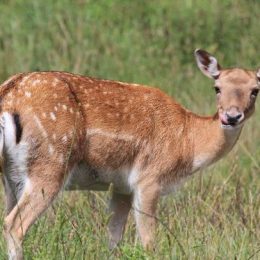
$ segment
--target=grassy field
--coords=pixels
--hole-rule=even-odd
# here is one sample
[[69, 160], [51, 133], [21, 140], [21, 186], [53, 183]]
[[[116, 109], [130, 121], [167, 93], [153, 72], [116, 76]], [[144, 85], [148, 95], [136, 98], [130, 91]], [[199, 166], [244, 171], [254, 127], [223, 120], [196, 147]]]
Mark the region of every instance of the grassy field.
[[[62, 0], [56, 1], [0, 0], [0, 81], [5, 80], [8, 76], [18, 72], [40, 70], [63, 70], [98, 77], [145, 84], [159, 87], [171, 95], [189, 109], [202, 115], [213, 114], [215, 110], [215, 97], [211, 81], [202, 76], [195, 64], [193, 54], [195, 48], [203, 48], [215, 54], [224, 67], [240, 66], [250, 68], [255, 68], [260, 65], [259, 47], [260, 39], [260, 2], [256, 0], [225, 0], [221, 1], [187, 0], [138, 1], [114, 0]], [[258, 102], [255, 114], [245, 127], [239, 142], [230, 155], [207, 170], [197, 174], [186, 182], [183, 188], [175, 194], [162, 199], [158, 211], [158, 228], [156, 253], [147, 253], [142, 249], [135, 235], [135, 225], [131, 215], [124, 239], [119, 247], [112, 252], [107, 249], [106, 225], [109, 219], [107, 208], [110, 193], [78, 192], [64, 193], [63, 199], [59, 199], [54, 205], [31, 229], [25, 241], [25, 259], [260, 259], [260, 130], [260, 111]], [[6, 250], [4, 240], [0, 236], [0, 259], [6, 259]], [[4, 217], [4, 199], [0, 196], [0, 227]]]

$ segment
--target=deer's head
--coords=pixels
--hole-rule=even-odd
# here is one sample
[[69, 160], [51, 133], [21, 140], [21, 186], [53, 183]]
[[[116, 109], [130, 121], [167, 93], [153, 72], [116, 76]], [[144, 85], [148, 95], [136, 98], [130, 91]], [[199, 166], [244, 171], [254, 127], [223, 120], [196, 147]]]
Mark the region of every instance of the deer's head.
[[225, 128], [232, 129], [243, 124], [243, 122], [251, 116], [254, 111], [256, 98], [260, 87], [260, 68], [256, 71], [252, 71], [239, 68], [226, 69], [222, 69], [218, 63], [217, 59], [204, 50], [196, 49], [195, 55], [198, 66], [203, 73], [208, 77], [214, 79], [214, 87], [216, 92], [219, 118], [221, 123], [221, 126]]

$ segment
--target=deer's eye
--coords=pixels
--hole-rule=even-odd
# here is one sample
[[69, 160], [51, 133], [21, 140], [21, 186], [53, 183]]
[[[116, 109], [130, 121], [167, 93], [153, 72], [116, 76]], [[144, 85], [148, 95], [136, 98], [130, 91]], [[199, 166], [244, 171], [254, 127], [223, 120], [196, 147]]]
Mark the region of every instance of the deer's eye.
[[219, 87], [216, 86], [214, 87], [216, 94], [220, 94], [221, 92]]
[[253, 89], [251, 93], [252, 98], [253, 97], [257, 97], [259, 90], [260, 89]]

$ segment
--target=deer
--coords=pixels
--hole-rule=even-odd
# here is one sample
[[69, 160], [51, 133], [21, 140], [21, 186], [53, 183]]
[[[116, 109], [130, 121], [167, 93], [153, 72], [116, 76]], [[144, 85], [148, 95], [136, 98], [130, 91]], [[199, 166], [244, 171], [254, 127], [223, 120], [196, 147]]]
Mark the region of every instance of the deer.
[[3, 232], [7, 245], [9, 259], [17, 260], [24, 259], [22, 246], [25, 235], [34, 222], [44, 213], [62, 190], [83, 190], [106, 191], [113, 186], [110, 204], [110, 219], [108, 225], [109, 248], [114, 249], [122, 238], [130, 209], [134, 211], [137, 231], [144, 249], [154, 249], [156, 224], [156, 210], [160, 197], [168, 194], [176, 189], [187, 177], [219, 160], [229, 152], [238, 140], [244, 124], [254, 111], [256, 98], [260, 87], [260, 68], [255, 71], [238, 68], [222, 69], [215, 57], [203, 50], [197, 49], [195, 53], [196, 62], [202, 73], [213, 80], [217, 103], [217, 112], [212, 116], [200, 116], [184, 108], [172, 98], [157, 88], [141, 85], [87, 77], [66, 72], [51, 71], [47, 72], [31, 72], [16, 74], [3, 83], [0, 88], [0, 149], [1, 165], [6, 207]]

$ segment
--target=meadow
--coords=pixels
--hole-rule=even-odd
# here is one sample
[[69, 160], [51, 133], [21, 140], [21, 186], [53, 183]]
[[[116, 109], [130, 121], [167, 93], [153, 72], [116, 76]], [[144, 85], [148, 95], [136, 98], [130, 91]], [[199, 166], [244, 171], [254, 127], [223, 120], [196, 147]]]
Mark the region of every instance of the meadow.
[[[41, 70], [62, 70], [95, 77], [151, 85], [162, 89], [187, 108], [201, 115], [212, 115], [216, 110], [213, 83], [199, 72], [194, 60], [193, 54], [194, 48], [203, 48], [215, 55], [224, 68], [237, 66], [254, 69], [260, 66], [259, 46], [260, 40], [260, 2], [256, 0], [226, 0], [220, 1], [188, 0], [134, 1], [118, 0], [62, 0], [56, 1], [0, 0], [0, 82], [4, 81], [9, 76], [19, 72]], [[247, 122], [237, 145], [227, 157], [208, 169], [198, 173], [188, 180], [178, 192], [162, 199], [158, 211], [158, 227], [156, 251], [151, 253], [143, 250], [135, 234], [135, 224], [131, 215], [122, 242], [114, 251], [109, 251], [107, 245], [107, 223], [110, 217], [107, 208], [110, 192], [65, 192], [39, 221], [32, 227], [25, 241], [25, 259], [196, 259], [260, 259], [260, 120], [260, 105], [258, 100], [254, 116]], [[0, 227], [2, 228], [4, 216], [4, 195], [0, 195]], [[0, 235], [0, 259], [7, 259], [4, 239]]]

